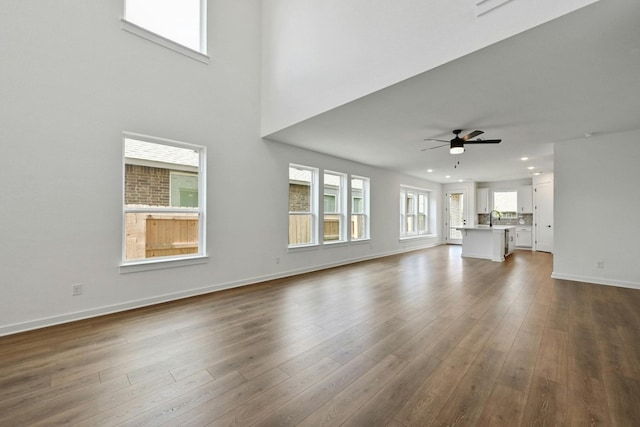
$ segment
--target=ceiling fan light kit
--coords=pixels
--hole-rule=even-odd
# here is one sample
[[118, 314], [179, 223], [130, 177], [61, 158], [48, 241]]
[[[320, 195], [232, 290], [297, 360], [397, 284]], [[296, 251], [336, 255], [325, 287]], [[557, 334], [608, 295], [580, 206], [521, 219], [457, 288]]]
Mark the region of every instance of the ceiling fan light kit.
[[[484, 144], [499, 143], [502, 141], [499, 139], [487, 140], [480, 139], [472, 140], [485, 132], [478, 130], [473, 131], [466, 135], [462, 137], [458, 136], [463, 130], [457, 129], [453, 131], [455, 137], [447, 144], [429, 148], [424, 150], [428, 150], [438, 148], [449, 145], [450, 149], [450, 154], [455, 155], [464, 153], [465, 151], [464, 144]], [[433, 139], [427, 139], [432, 141], [447, 142], [441, 140]]]
[[465, 151], [464, 146], [462, 141], [451, 140], [450, 150], [450, 154], [461, 154]]

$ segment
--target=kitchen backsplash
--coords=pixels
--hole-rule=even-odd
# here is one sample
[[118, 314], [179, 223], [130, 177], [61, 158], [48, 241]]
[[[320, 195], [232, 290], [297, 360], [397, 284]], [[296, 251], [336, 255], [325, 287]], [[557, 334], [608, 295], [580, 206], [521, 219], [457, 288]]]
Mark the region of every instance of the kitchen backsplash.
[[[533, 214], [518, 214], [518, 217], [507, 218], [503, 217], [499, 219], [494, 215], [493, 222], [494, 225], [533, 225]], [[478, 224], [483, 225], [489, 225], [489, 214], [478, 214]], [[521, 219], [525, 223], [520, 223]]]

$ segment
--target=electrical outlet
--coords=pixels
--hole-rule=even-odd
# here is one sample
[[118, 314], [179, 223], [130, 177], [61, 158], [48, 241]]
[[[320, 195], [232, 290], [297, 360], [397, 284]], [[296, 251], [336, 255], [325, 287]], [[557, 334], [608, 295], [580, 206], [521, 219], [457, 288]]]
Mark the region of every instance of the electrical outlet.
[[604, 261], [600, 260], [601, 261], [597, 261], [597, 268], [599, 269], [603, 269], [604, 267]]
[[77, 296], [82, 295], [83, 291], [83, 285], [81, 284], [72, 284], [72, 296]]

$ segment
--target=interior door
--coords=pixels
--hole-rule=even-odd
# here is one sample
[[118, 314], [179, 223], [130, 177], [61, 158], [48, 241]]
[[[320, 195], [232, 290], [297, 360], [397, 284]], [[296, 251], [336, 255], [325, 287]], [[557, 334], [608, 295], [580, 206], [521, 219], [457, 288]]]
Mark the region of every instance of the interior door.
[[445, 208], [445, 239], [447, 244], [462, 244], [462, 233], [455, 228], [466, 225], [467, 221], [468, 211], [466, 192], [465, 190], [453, 190], [445, 194], [446, 199]]
[[553, 220], [553, 183], [548, 182], [536, 185], [534, 193], [535, 203], [535, 249], [538, 251], [553, 252], [554, 237]]

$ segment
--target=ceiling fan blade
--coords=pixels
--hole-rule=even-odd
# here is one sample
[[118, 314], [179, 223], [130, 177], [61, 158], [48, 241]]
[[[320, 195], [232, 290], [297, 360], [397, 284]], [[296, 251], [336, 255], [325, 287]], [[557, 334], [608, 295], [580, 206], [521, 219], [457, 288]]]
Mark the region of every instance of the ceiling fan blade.
[[434, 141], [439, 142], [448, 143], [451, 141], [438, 139], [431, 138], [427, 138], [423, 140], [426, 141]]
[[433, 147], [425, 148], [420, 151], [425, 151], [439, 148], [451, 145], [448, 143], [446, 144], [445, 144]]
[[466, 141], [465, 144], [489, 144], [500, 143], [501, 141], [501, 139], [493, 139], [489, 140], [480, 140]]
[[460, 138], [465, 142], [480, 135], [484, 133], [484, 132], [479, 130], [475, 130], [466, 135]]

